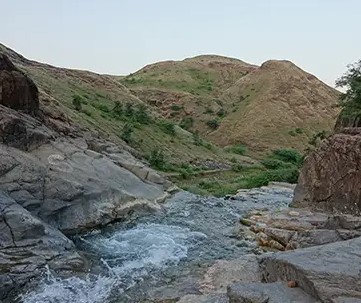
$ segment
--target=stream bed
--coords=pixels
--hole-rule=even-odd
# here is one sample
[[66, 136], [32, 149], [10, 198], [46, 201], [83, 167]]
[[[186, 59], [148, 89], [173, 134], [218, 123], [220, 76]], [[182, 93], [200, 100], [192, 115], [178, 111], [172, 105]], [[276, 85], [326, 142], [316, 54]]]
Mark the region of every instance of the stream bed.
[[285, 186], [271, 186], [243, 191], [241, 195], [226, 198], [202, 197], [186, 192], [179, 192], [167, 201], [158, 212], [131, 218], [127, 221], [109, 226], [101, 230], [74, 238], [77, 247], [86, 254], [92, 265], [89, 274], [75, 274], [67, 278], [59, 278], [49, 270], [34, 289], [26, 291], [20, 298], [21, 303], [116, 303], [157, 302], [190, 294], [199, 294], [198, 283], [209, 266], [219, 259], [230, 260], [252, 253], [259, 253], [255, 243], [236, 238], [235, 235], [239, 218], [249, 210], [279, 209], [286, 207], [292, 199], [293, 188]]

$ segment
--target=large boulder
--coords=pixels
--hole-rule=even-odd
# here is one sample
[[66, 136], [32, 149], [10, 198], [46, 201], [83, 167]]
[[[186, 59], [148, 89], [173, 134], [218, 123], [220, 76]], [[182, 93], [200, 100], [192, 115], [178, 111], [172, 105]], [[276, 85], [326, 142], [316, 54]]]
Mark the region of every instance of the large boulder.
[[51, 269], [55, 270], [66, 271], [84, 269], [85, 261], [76, 251], [74, 244], [59, 231], [39, 220], [8, 196], [0, 192], [0, 288], [0, 301], [15, 293], [32, 278], [38, 277], [46, 265]]
[[295, 195], [291, 206], [296, 207], [308, 207], [312, 209], [341, 214], [347, 214], [360, 215], [361, 211], [361, 128], [350, 128], [334, 135], [322, 143], [322, 145], [309, 155], [306, 159], [300, 175], [298, 184], [295, 190]]
[[34, 82], [15, 66], [6, 55], [0, 53], [0, 104], [14, 109], [23, 111], [29, 113], [35, 113], [39, 109], [39, 105], [38, 90]]
[[[0, 144], [0, 190], [6, 193], [20, 205], [49, 224], [66, 233], [73, 233], [104, 225], [124, 217], [135, 210], [150, 210], [159, 208], [157, 202], [161, 202], [166, 196], [164, 181], [158, 176], [158, 184], [140, 177], [113, 161], [108, 155], [99, 153], [88, 149], [86, 141], [80, 138], [72, 140], [60, 138], [42, 145], [30, 153], [11, 147]], [[123, 162], [130, 161], [131, 157], [127, 152], [113, 154], [118, 160], [123, 158]], [[148, 169], [150, 175], [155, 174], [152, 170]], [[133, 163], [139, 162], [133, 158]]]
[[[320, 246], [296, 250], [290, 252], [271, 254], [265, 255], [261, 257], [261, 269], [263, 276], [263, 280], [268, 283], [276, 282], [281, 280], [286, 281], [293, 281], [308, 294], [322, 302], [355, 302], [359, 302], [354, 298], [361, 299], [361, 286], [360, 282], [361, 262], [361, 257], [360, 253], [361, 247], [361, 238], [357, 238], [352, 240], [342, 241]], [[345, 301], [340, 301], [343, 298], [349, 298], [350, 301]]]

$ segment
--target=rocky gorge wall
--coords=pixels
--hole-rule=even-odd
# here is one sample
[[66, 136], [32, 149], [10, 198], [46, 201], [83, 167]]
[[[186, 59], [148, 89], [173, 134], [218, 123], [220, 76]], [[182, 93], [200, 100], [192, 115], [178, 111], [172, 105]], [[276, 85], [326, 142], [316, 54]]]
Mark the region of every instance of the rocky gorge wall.
[[361, 209], [361, 128], [345, 128], [327, 139], [313, 152], [306, 158], [295, 190], [295, 194], [292, 206], [297, 207], [308, 207], [312, 209], [334, 213], [360, 215]]
[[123, 218], [129, 213], [136, 210], [145, 211], [159, 208], [158, 203], [166, 198], [171, 184], [124, 149], [91, 133], [72, 126], [68, 136], [57, 133], [60, 124], [62, 129], [71, 128], [60, 120], [56, 121], [57, 128], [52, 128], [47, 119], [39, 106], [38, 90], [33, 81], [13, 65], [6, 56], [0, 55], [0, 231], [0, 301], [15, 293], [21, 287], [32, 278], [40, 275], [46, 265], [57, 271], [86, 270], [87, 260], [77, 252], [74, 244], [65, 236], [98, 227]]

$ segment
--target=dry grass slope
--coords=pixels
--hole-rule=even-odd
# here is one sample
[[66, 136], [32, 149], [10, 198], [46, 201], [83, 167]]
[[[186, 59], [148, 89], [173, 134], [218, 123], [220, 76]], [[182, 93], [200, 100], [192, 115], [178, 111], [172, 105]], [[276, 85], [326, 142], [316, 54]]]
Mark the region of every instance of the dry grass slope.
[[242, 143], [248, 146], [255, 155], [264, 153], [271, 149], [285, 147], [294, 148], [303, 151], [314, 134], [321, 131], [328, 131], [332, 129], [339, 111], [337, 107], [338, 92], [325, 84], [314, 76], [304, 71], [289, 61], [267, 61], [260, 67], [248, 64], [240, 60], [217, 56], [210, 55], [191, 58], [180, 61], [170, 61], [157, 63], [147, 66], [135, 73], [119, 80], [142, 100], [155, 107], [165, 117], [180, 123], [186, 120], [191, 121], [190, 129], [198, 132], [217, 145], [224, 146]]

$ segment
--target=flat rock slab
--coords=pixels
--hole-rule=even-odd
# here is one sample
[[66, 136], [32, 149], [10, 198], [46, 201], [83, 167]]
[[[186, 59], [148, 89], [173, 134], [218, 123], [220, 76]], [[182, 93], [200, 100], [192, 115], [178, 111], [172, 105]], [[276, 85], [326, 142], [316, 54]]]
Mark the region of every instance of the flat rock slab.
[[333, 298], [332, 303], [361, 303], [361, 299], [353, 298], [341, 297], [339, 297], [334, 299]]
[[249, 282], [261, 282], [261, 275], [260, 271], [257, 257], [254, 255], [246, 255], [241, 258], [229, 261], [225, 260], [219, 260], [213, 265], [207, 271], [201, 284], [201, 289], [200, 289], [202, 293], [211, 293], [215, 292], [220, 293], [225, 293], [229, 284], [236, 282], [240, 282], [244, 281]]
[[307, 294], [300, 288], [289, 288], [286, 283], [281, 282], [265, 284], [266, 283], [255, 282], [257, 283], [237, 283], [229, 286], [227, 293], [230, 303], [298, 303], [316, 303], [317, 301], [313, 298]]
[[308, 293], [323, 302], [332, 302], [333, 298], [342, 297], [348, 298], [352, 297], [361, 299], [361, 238], [357, 238], [351, 240], [343, 241], [320, 246], [282, 253], [278, 253], [265, 255], [260, 260], [263, 279], [267, 282], [275, 282], [280, 280], [287, 281], [296, 281], [298, 285]]
[[226, 295], [224, 294], [212, 294], [208, 295], [188, 295], [180, 299], [177, 303], [229, 303], [229, 301]]

